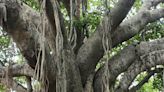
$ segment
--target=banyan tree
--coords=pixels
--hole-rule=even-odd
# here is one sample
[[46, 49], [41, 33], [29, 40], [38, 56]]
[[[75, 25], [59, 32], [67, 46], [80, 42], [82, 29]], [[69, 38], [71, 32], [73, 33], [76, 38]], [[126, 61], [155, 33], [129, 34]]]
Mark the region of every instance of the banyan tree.
[[[27, 4], [22, 0], [0, 0], [0, 25], [4, 31], [13, 39], [13, 41], [19, 49], [24, 59], [25, 64], [10, 64], [7, 66], [1, 66], [0, 71], [1, 71], [0, 76], [1, 83], [18, 92], [135, 92], [143, 86], [154, 73], [160, 72], [164, 68], [152, 68], [164, 64], [164, 40], [163, 38], [152, 40], [153, 41], [144, 40], [137, 42], [133, 42], [127, 45], [114, 55], [110, 56], [110, 52], [124, 42], [125, 42], [139, 34], [143, 31], [148, 31], [147, 26], [154, 22], [162, 20], [164, 16], [164, 9], [161, 4], [164, 3], [164, 0], [140, 0], [141, 4], [135, 14], [128, 15], [134, 10], [134, 4], [138, 0], [102, 0], [102, 7], [103, 5], [102, 15], [100, 21], [96, 26], [95, 30], [91, 32], [91, 28], [88, 28], [89, 24], [86, 20], [81, 24], [81, 20], [87, 16], [88, 12], [88, 7], [92, 7], [88, 0], [40, 0], [36, 1], [39, 8], [35, 9]], [[141, 72], [147, 72], [147, 76], [136, 85], [132, 85], [132, 83]], [[25, 87], [15, 81], [13, 77], [19, 77], [21, 76], [25, 76], [27, 80], [26, 81], [27, 86]], [[34, 80], [38, 80], [39, 86], [36, 90], [31, 86]], [[118, 76], [121, 75], [120, 79], [118, 83]]]

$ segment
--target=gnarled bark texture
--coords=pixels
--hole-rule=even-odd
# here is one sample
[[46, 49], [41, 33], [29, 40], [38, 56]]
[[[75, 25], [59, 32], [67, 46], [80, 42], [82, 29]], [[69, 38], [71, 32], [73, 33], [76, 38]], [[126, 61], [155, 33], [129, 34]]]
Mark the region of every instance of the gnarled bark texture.
[[[7, 69], [13, 71], [10, 75], [11, 80], [10, 81], [12, 85], [7, 86], [19, 92], [28, 92], [32, 91], [30, 83], [30, 77], [33, 77], [34, 71], [36, 67], [37, 61], [45, 61], [44, 65], [46, 68], [44, 72], [43, 72], [46, 77], [46, 85], [48, 85], [48, 92], [59, 92], [57, 87], [59, 86], [58, 83], [66, 83], [62, 86], [66, 87], [64, 91], [61, 88], [61, 92], [105, 92], [104, 89], [103, 77], [106, 70], [104, 64], [100, 69], [96, 71], [96, 66], [99, 62], [102, 57], [103, 59], [104, 51], [102, 41], [103, 34], [105, 25], [109, 25], [105, 23], [106, 18], [112, 21], [109, 32], [111, 39], [111, 43], [112, 48], [116, 47], [123, 42], [128, 40], [140, 32], [147, 24], [158, 20], [164, 16], [164, 8], [150, 10], [152, 9], [150, 8], [164, 2], [164, 0], [146, 0], [140, 9], [137, 14], [127, 19], [125, 19], [127, 15], [133, 6], [136, 0], [120, 0], [116, 3], [114, 8], [112, 8], [110, 13], [102, 19], [101, 23], [98, 25], [96, 30], [91, 37], [90, 37], [83, 43], [84, 38], [84, 34], [81, 35], [81, 33], [76, 35], [76, 46], [75, 51], [72, 47], [71, 43], [69, 43], [67, 35], [66, 35], [68, 31], [65, 27], [64, 22], [64, 18], [60, 10], [59, 2], [63, 4], [68, 12], [70, 12], [70, 0], [42, 0], [45, 1], [43, 9], [41, 13], [33, 9], [21, 1], [19, 0], [0, 0], [0, 24], [7, 33], [11, 36], [25, 58], [28, 65], [17, 65], [11, 66]], [[150, 42], [141, 42], [136, 44], [132, 44], [126, 47], [121, 51], [110, 59], [107, 63], [108, 63], [109, 76], [108, 77], [109, 83], [108, 88], [113, 90], [115, 92], [131, 92], [135, 91], [141, 87], [145, 82], [147, 80], [156, 72], [158, 72], [162, 69], [157, 70], [153, 70], [149, 72], [148, 76], [136, 86], [129, 89], [130, 85], [138, 74], [157, 65], [164, 65], [164, 39], [158, 39]], [[27, 76], [28, 82], [27, 80], [28, 87], [26, 88], [20, 85], [16, 86], [17, 85], [16, 81], [12, 81], [12, 77], [17, 77], [20, 76]], [[117, 88], [112, 88], [115, 84], [116, 78], [122, 73], [124, 73], [122, 80]], [[82, 1], [78, 1], [76, 6], [78, 14], [78, 18], [77, 21], [80, 21], [80, 7], [79, 7]], [[0, 67], [0, 73], [5, 71], [5, 66]], [[62, 47], [60, 55], [58, 52], [58, 48]], [[74, 33], [79, 33], [80, 29], [76, 29]], [[63, 72], [66, 74], [59, 78], [62, 73], [59, 72]], [[0, 81], [5, 84], [3, 77]], [[40, 50], [40, 49], [44, 43], [44, 49]], [[38, 64], [39, 67], [43, 64]], [[39, 56], [43, 57], [45, 58], [39, 58]], [[60, 36], [62, 40], [58, 38]], [[60, 65], [63, 68], [59, 68]]]

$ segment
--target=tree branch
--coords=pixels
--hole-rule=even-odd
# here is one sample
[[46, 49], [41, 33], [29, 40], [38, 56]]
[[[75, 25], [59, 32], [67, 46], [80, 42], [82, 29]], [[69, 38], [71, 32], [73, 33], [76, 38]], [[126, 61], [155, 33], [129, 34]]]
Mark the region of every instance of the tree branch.
[[[23, 55], [27, 60], [29, 65], [33, 68], [35, 68], [35, 67], [37, 60], [38, 53], [40, 48], [40, 42], [39, 44], [40, 38], [38, 37], [41, 37], [40, 34], [42, 26], [40, 19], [41, 18], [38, 12], [37, 12], [31, 8], [20, 1], [18, 0], [4, 0], [3, 3], [5, 4], [7, 11], [7, 22], [6, 20], [3, 24], [3, 29], [13, 38], [14, 42], [16, 42], [17, 45]], [[53, 31], [51, 30], [46, 35], [47, 39], [52, 39], [48, 41], [46, 39], [47, 44], [45, 44], [46, 50], [45, 49], [46, 57], [45, 55], [46, 59], [48, 62], [46, 63], [49, 67], [47, 71], [50, 72], [48, 76], [47, 75], [48, 79], [52, 79], [49, 83], [50, 85], [53, 84], [54, 86], [55, 78], [51, 78], [51, 76], [55, 76], [54, 70], [55, 68], [55, 63], [50, 54], [50, 50], [47, 48], [53, 48], [52, 45], [51, 40], [52, 42], [54, 41], [52, 37], [53, 33], [49, 33]], [[50, 86], [49, 88], [49, 90], [55, 90], [55, 88]], [[46, 28], [48, 28], [47, 31], [51, 29], [48, 24], [48, 22]], [[22, 70], [21, 72], [23, 72]]]
[[120, 81], [120, 85], [116, 91], [117, 92], [128, 91], [128, 89], [130, 85], [137, 75], [142, 72], [146, 70], [152, 68], [150, 67], [155, 67], [157, 65], [162, 65], [164, 64], [163, 60], [164, 62], [164, 50], [156, 50], [158, 51], [153, 51], [150, 53], [146, 54], [142, 56], [141, 56], [140, 60], [135, 60], [135, 61], [128, 69], [124, 74], [122, 80]]
[[135, 92], [139, 89], [147, 82], [148, 82], [148, 81], [152, 75], [153, 76], [155, 73], [159, 73], [164, 69], [162, 68], [157, 68], [154, 70], [146, 71], [149, 73], [145, 76], [147, 77], [143, 77], [145, 78], [142, 80], [135, 86], [130, 89], [129, 92]]
[[112, 33], [113, 47], [117, 46], [118, 44], [128, 40], [134, 36], [142, 30], [147, 24], [155, 21], [160, 19], [160, 18], [164, 17], [164, 13], [160, 13], [163, 12], [164, 12], [164, 9], [156, 9], [154, 10], [147, 10], [143, 11], [141, 10], [137, 13], [139, 14], [134, 15], [133, 17], [126, 20], [122, 23], [121, 22], [120, 26], [116, 29], [117, 30]]
[[34, 71], [29, 65], [25, 64], [21, 65], [13, 65], [12, 68], [12, 73], [14, 74], [11, 74], [15, 77], [20, 76], [28, 76], [33, 77], [34, 73]]
[[[34, 71], [30, 66], [26, 64], [21, 65], [15, 64], [17, 65], [12, 65], [10, 69], [11, 69], [12, 73], [12, 75], [11, 73], [12, 77], [24, 76], [28, 76], [33, 77], [34, 73]], [[5, 71], [6, 67], [0, 67], [0, 76], [3, 77], [4, 77], [5, 73], [6, 75], [6, 69]]]
[[[56, 90], [56, 78], [53, 78], [57, 76], [56, 75], [57, 69], [56, 71], [57, 65], [56, 59], [55, 44], [55, 37], [53, 33], [54, 30], [52, 28], [47, 19], [44, 19], [45, 27], [45, 34], [44, 38], [41, 34], [43, 26], [42, 22], [40, 21], [42, 17], [40, 16], [38, 12], [37, 12], [18, 0], [5, 0], [5, 4], [7, 9], [7, 21], [3, 23], [4, 25], [3, 27], [6, 32], [11, 36], [16, 43], [20, 50], [23, 55], [27, 60], [34, 69], [37, 61], [37, 57], [40, 49], [40, 44], [44, 44], [45, 46], [45, 54], [44, 59], [45, 63], [44, 64], [47, 68], [46, 72], [44, 72], [48, 81], [49, 85], [49, 87], [48, 91], [51, 92], [52, 90]], [[75, 59], [74, 55], [71, 50], [67, 44], [64, 44], [64, 46], [62, 50], [62, 59], [65, 60], [64, 66], [65, 70], [67, 85], [67, 89], [65, 89], [69, 92], [82, 92], [82, 87], [81, 83], [80, 76], [78, 69], [75, 63]], [[58, 22], [59, 24], [60, 19], [57, 17], [61, 15], [56, 16], [57, 11], [56, 13], [52, 15], [55, 16], [55, 20], [59, 20], [54, 23]], [[56, 12], [57, 7], [53, 0], [52, 0], [51, 4], [54, 4], [53, 8]], [[62, 26], [56, 25], [60, 28]], [[40, 39], [41, 36], [44, 39]], [[65, 37], [62, 39], [66, 39]], [[39, 63], [38, 66], [40, 66]], [[47, 17], [49, 16], [44, 16]]]
[[[127, 70], [131, 64], [133, 64], [135, 60], [139, 58], [140, 56], [146, 54], [144, 53], [149, 53], [153, 51], [160, 50], [164, 49], [164, 39], [159, 39], [149, 42], [142, 42], [139, 44], [133, 44], [125, 48], [118, 54], [114, 56], [108, 61], [109, 67], [109, 76], [110, 74], [109, 79], [110, 80], [109, 83], [110, 85], [109, 86], [113, 85], [118, 75], [122, 73], [123, 72], [127, 71]], [[98, 91], [96, 92], [101, 92], [102, 86], [101, 88], [103, 77], [105, 75], [103, 75], [105, 71], [104, 67], [103, 67], [98, 70], [96, 74], [94, 80], [94, 90]]]
[[0, 81], [2, 84], [8, 86], [6, 87], [10, 89], [11, 87], [13, 91], [14, 90], [18, 92], [27, 92], [27, 89], [20, 84], [15, 81], [12, 79], [9, 81], [11, 84], [12, 85], [6, 85], [7, 83], [6, 84], [6, 80], [7, 79], [4, 78], [0, 79]]
[[[136, 46], [135, 45], [131, 45], [125, 48], [120, 52], [118, 53], [120, 54], [116, 55], [109, 60], [109, 77], [108, 75], [109, 81], [109, 87], [111, 87], [115, 81], [117, 76], [122, 72], [127, 70], [127, 69], [137, 57], [136, 57], [137, 55], [135, 50]], [[94, 91], [97, 92], [103, 92], [103, 86], [102, 88], [103, 82], [103, 77], [104, 79], [103, 75], [104, 77], [105, 68], [103, 65], [96, 73], [96, 74], [94, 78]]]
[[[138, 13], [138, 14], [127, 20], [122, 23], [121, 24], [116, 30], [117, 31], [112, 32], [112, 43], [113, 47], [117, 46], [119, 44], [124, 41], [128, 40], [129, 39], [135, 35], [144, 28], [144, 26], [151, 22], [153, 22], [163, 17], [164, 17], [164, 14], [162, 13], [163, 14], [159, 13], [164, 11], [162, 10], [164, 9], [156, 9], [158, 10], [144, 11]], [[95, 68], [95, 66], [100, 59], [103, 55], [103, 51], [104, 52], [102, 48], [101, 38], [100, 34], [103, 32], [96, 31], [96, 33], [80, 48], [77, 59], [80, 63], [79, 63], [82, 74], [82, 75], [86, 76], [91, 73], [87, 73], [91, 71], [87, 71]], [[100, 27], [98, 30], [102, 30]], [[86, 73], [86, 74], [83, 74], [83, 72]], [[85, 67], [84, 68], [84, 69], [81, 68]], [[83, 81], [85, 78], [84, 76], [84, 78]]]
[[[19, 92], [26, 92], [32, 92], [31, 77], [33, 77], [34, 71], [30, 66], [26, 64], [20, 65], [16, 64], [18, 65], [11, 65], [9, 68], [10, 72], [11, 70], [10, 74], [11, 76], [9, 77], [11, 77], [9, 81], [11, 81], [8, 83], [12, 83], [11, 85], [7, 85], [5, 84], [9, 84], [4, 82], [8, 81], [6, 79], [8, 75], [5, 74], [9, 71], [6, 71], [6, 68], [8, 67], [1, 66], [0, 69], [0, 75], [2, 78], [1, 82], [5, 85], [8, 86], [9, 88], [11, 87], [15, 90]], [[17, 82], [12, 79], [12, 77], [18, 77], [21, 76], [26, 76], [27, 78], [27, 91], [26, 90], [26, 88], [25, 88], [21, 85], [17, 83]]]
[[[89, 37], [89, 40], [85, 43], [82, 46], [79, 50], [77, 57], [78, 65], [79, 65], [82, 78], [83, 85], [85, 84], [86, 80], [90, 73], [91, 74], [94, 70], [96, 65], [102, 56], [103, 56], [104, 52], [102, 45], [102, 37], [103, 33], [102, 31], [104, 27], [107, 24], [104, 24], [104, 22], [106, 19], [105, 17], [102, 22], [103, 23], [99, 25], [96, 32], [90, 39]], [[112, 30], [110, 31], [114, 31], [114, 30], [122, 21], [124, 19], [131, 8], [135, 0], [119, 0], [119, 2], [117, 3], [113, 9], [111, 9], [111, 12], [108, 17], [112, 22], [111, 27], [113, 28], [111, 28]]]
[[145, 9], [150, 9], [151, 7], [155, 7], [156, 6], [160, 3], [164, 3], [164, 0], [144, 0], [143, 3], [142, 7], [140, 7], [144, 10]]

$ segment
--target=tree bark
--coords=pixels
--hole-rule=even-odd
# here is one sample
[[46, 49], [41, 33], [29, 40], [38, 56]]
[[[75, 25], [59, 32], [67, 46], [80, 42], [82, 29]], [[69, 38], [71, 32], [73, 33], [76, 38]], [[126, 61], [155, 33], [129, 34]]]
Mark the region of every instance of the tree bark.
[[[150, 10], [150, 7], [155, 6], [164, 1], [162, 0], [152, 1], [144, 3], [138, 13], [132, 17], [126, 20], [126, 16], [134, 4], [135, 0], [119, 0], [115, 6], [111, 11], [109, 15], [102, 19], [95, 32], [83, 45], [80, 44], [76, 53], [71, 46], [66, 35], [67, 31], [64, 24], [64, 18], [61, 12], [57, 1], [53, 0], [46, 0], [45, 4], [45, 8], [41, 13], [33, 9], [22, 2], [18, 0], [0, 0], [0, 24], [7, 33], [11, 36], [25, 58], [28, 65], [13, 65], [11, 68], [12, 72], [11, 77], [25, 76], [29, 77], [33, 77], [36, 79], [34, 75], [35, 71], [34, 69], [38, 66], [43, 66], [40, 64], [42, 60], [46, 62], [44, 65], [46, 68], [44, 73], [47, 79], [48, 80], [44, 83], [49, 85], [48, 92], [57, 92], [58, 85], [56, 83], [65, 80], [61, 78], [57, 78], [59, 73], [58, 69], [60, 65], [58, 66], [59, 62], [65, 67], [60, 70], [65, 72], [66, 76], [64, 77], [66, 81], [66, 92], [103, 92], [103, 78], [105, 70], [104, 64], [98, 71], [96, 71], [96, 66], [103, 57], [104, 53], [102, 42], [103, 30], [106, 25], [105, 20], [106, 18], [112, 20], [111, 28], [108, 32], [111, 36], [112, 44], [112, 48], [117, 46], [124, 41], [128, 40], [140, 32], [147, 24], [158, 20], [164, 16], [164, 8]], [[132, 90], [128, 88], [137, 75], [146, 70], [156, 66], [157, 65], [163, 65], [164, 45], [164, 39], [160, 39], [150, 42], [142, 42], [130, 45], [126, 47], [117, 54], [112, 57], [108, 62], [109, 70], [109, 88], [112, 89], [115, 84], [116, 78], [122, 73], [124, 73], [122, 80], [117, 88], [114, 89], [115, 92], [127, 92]], [[15, 90], [22, 90], [19, 92], [27, 92], [27, 90], [32, 91], [31, 86], [29, 81], [29, 90], [21, 86], [15, 86]], [[70, 6], [68, 2], [70, 0], [58, 0], [63, 3], [69, 12]], [[63, 38], [63, 44], [57, 44], [57, 40], [62, 40], [57, 38], [59, 30]], [[61, 60], [59, 60], [58, 53], [56, 48], [61, 47], [59, 46], [64, 45], [60, 53]], [[0, 68], [0, 72], [6, 72], [4, 67]], [[12, 81], [14, 87], [17, 83], [18, 82]], [[44, 43], [45, 48], [41, 50], [40, 49]], [[80, 5], [80, 0], [78, 3], [78, 10]], [[43, 38], [43, 31], [46, 31]], [[44, 57], [44, 59], [39, 57], [39, 55]], [[77, 39], [83, 43], [83, 38], [82, 40]], [[80, 12], [78, 12], [78, 18], [79, 16]], [[41, 76], [42, 72], [38, 75]], [[40, 62], [39, 64], [36, 62]]]

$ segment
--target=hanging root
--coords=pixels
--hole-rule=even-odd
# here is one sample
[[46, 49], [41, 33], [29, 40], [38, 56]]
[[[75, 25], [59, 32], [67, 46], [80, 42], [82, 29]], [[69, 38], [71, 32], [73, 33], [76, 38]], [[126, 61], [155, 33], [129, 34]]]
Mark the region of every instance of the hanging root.
[[27, 88], [27, 92], [33, 92], [32, 86], [31, 83], [31, 77], [27, 76], [26, 76]]
[[108, 79], [109, 73], [108, 67], [109, 53], [110, 48], [111, 50], [111, 45], [110, 47], [111, 43], [108, 43], [112, 41], [108, 39], [112, 39], [108, 37], [111, 37], [108, 35], [110, 34], [106, 32], [109, 31], [108, 21], [106, 20], [104, 21], [108, 23], [105, 23], [104, 32], [102, 40], [103, 46], [104, 52], [105, 50], [105, 55], [107, 55], [107, 58], [105, 64], [105, 71], [104, 69], [105, 73], [104, 71], [103, 85], [102, 84], [103, 87], [101, 88], [105, 88], [102, 90], [105, 92], [109, 92], [109, 77]]
[[72, 50], [73, 49], [75, 48], [77, 44], [76, 45], [77, 38], [77, 34], [76, 29], [74, 23], [74, 21], [77, 9], [76, 11], [76, 5], [75, 0], [70, 0], [70, 29], [68, 33], [68, 40], [72, 46]]
[[[37, 91], [34, 92], [47, 92], [48, 90], [48, 86], [47, 81], [48, 83], [47, 76], [46, 71], [47, 73], [46, 66], [45, 51], [45, 37], [46, 25], [47, 21], [44, 20], [46, 20], [46, 16], [45, 5], [46, 0], [41, 0], [43, 1], [39, 3], [41, 3], [41, 15], [40, 24], [38, 26], [42, 25], [40, 26], [42, 27], [41, 32], [39, 38], [39, 43], [40, 45], [39, 52], [37, 52], [37, 62], [35, 68], [35, 72], [34, 77], [39, 81], [41, 85], [40, 85], [41, 87], [35, 90]], [[38, 51], [37, 49], [36, 51]]]
[[107, 58], [105, 64], [104, 77], [102, 81], [103, 83], [102, 87], [103, 85], [102, 89], [103, 87], [103, 92], [114, 92], [112, 90], [108, 90], [110, 89], [109, 86], [109, 71], [108, 64], [109, 56], [109, 52], [112, 47], [112, 42], [110, 33], [111, 31], [111, 23], [112, 23], [110, 19], [109, 20], [109, 16], [107, 12], [108, 10], [109, 12], [108, 5], [108, 0], [105, 0], [104, 3], [105, 9], [106, 7], [106, 12], [105, 16], [104, 25], [105, 25], [103, 31], [104, 31], [103, 34], [102, 40], [103, 48], [105, 52], [105, 55], [107, 55]]
[[5, 81], [5, 82], [8, 88], [12, 88], [12, 84], [13, 80], [12, 79], [12, 74], [11, 76], [12, 73], [11, 66], [10, 62], [8, 66], [7, 66], [5, 71], [6, 73], [5, 78], [6, 76]]
[[54, 8], [54, 12], [56, 31], [57, 32], [56, 39], [56, 54], [57, 56], [55, 60], [56, 60], [56, 64], [57, 68], [56, 73], [56, 92], [67, 92], [67, 88], [66, 73], [66, 68], [65, 70], [66, 66], [65, 61], [63, 58], [64, 47], [63, 46], [63, 36], [60, 23], [58, 9], [58, 3], [57, 1], [53, 1]]
[[7, 12], [6, 7], [4, 3], [0, 3], [0, 26], [3, 26], [3, 22], [6, 22], [7, 20]]

